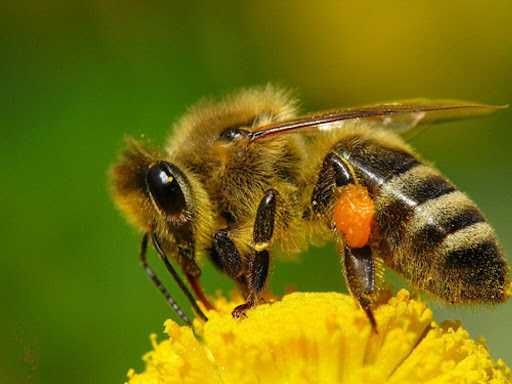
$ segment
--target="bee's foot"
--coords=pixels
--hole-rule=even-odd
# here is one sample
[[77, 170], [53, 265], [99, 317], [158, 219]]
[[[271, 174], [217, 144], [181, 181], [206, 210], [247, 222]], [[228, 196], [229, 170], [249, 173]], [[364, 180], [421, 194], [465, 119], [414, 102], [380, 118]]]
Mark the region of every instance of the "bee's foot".
[[236, 306], [232, 312], [232, 317], [235, 319], [239, 319], [248, 318], [246, 312], [255, 305], [251, 302], [246, 302], [246, 303]]

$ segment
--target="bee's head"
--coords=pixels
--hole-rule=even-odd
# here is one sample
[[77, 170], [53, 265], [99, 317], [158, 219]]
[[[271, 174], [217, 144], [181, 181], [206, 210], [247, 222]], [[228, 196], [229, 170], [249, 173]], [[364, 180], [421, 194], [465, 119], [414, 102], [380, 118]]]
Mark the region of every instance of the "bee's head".
[[204, 239], [211, 225], [210, 203], [205, 191], [195, 175], [186, 169], [170, 161], [162, 160], [163, 156], [157, 152], [149, 150], [136, 141], [129, 140], [127, 148], [123, 153], [121, 159], [112, 169], [111, 173], [113, 197], [119, 208], [134, 225], [146, 233], [155, 233], [164, 243], [179, 249], [188, 249], [188, 253], [193, 253], [197, 239]]

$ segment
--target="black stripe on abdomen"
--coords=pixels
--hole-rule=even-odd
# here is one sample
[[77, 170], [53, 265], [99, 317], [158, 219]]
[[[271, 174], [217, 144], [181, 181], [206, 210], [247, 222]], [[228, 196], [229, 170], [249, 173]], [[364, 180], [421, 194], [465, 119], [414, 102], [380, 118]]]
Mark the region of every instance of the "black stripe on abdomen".
[[[479, 302], [494, 303], [503, 302], [506, 298], [504, 290], [507, 279], [507, 274], [508, 268], [495, 239], [482, 240], [474, 244], [469, 245], [465, 244], [461, 244], [462, 248], [449, 251], [443, 257], [443, 263], [437, 267], [445, 274], [444, 279], [448, 280], [447, 283], [455, 281], [464, 288], [457, 292], [457, 302]], [[452, 296], [447, 299], [453, 300]]]
[[405, 174], [398, 178], [394, 178], [383, 185], [379, 199], [384, 202], [377, 212], [377, 221], [383, 238], [392, 246], [398, 246], [408, 228], [408, 224], [414, 215], [416, 209], [420, 206], [428, 201], [436, 199], [444, 195], [454, 192], [456, 189], [451, 183], [431, 169], [425, 166], [417, 166]]
[[[479, 210], [475, 207], [469, 206], [463, 206], [460, 211], [454, 213], [453, 215], [445, 216], [434, 213], [436, 215], [431, 217], [429, 221], [414, 233], [411, 238], [411, 250], [416, 254], [420, 255], [431, 251], [441, 244], [446, 237], [451, 234], [477, 223], [484, 222], [485, 220]], [[442, 203], [447, 204], [453, 203], [448, 200]], [[438, 209], [443, 207], [436, 207]]]
[[495, 240], [486, 240], [474, 246], [450, 251], [445, 257], [444, 262], [444, 266], [448, 268], [461, 268], [477, 270], [482, 269], [489, 265], [491, 266], [495, 264], [495, 260], [499, 254], [499, 253]]
[[416, 205], [419, 205], [429, 200], [431, 200], [441, 196], [447, 194], [456, 190], [456, 188], [448, 181], [442, 175], [433, 174], [423, 180], [418, 180], [411, 188], [408, 192], [409, 197], [416, 202]]
[[371, 140], [363, 141], [359, 141], [358, 137], [352, 140], [344, 141], [335, 151], [339, 154], [353, 166], [358, 176], [372, 192], [387, 181], [408, 171], [412, 168], [420, 164], [416, 157], [410, 153], [400, 149], [389, 148]]

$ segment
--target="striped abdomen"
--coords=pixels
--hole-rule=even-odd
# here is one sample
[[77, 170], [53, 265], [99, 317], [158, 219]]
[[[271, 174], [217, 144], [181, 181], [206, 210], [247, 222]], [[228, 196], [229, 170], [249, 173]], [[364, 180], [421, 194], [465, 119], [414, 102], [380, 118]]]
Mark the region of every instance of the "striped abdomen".
[[428, 291], [450, 302], [458, 303], [481, 302], [500, 302], [505, 300], [505, 286], [507, 282], [507, 266], [493, 230], [486, 221], [475, 204], [435, 169], [421, 163], [405, 145], [394, 146], [382, 144], [370, 138], [352, 137], [339, 143], [335, 150], [353, 169], [359, 182], [367, 186], [375, 202], [377, 215], [371, 241], [372, 246], [380, 253], [388, 265], [402, 274], [417, 287]]

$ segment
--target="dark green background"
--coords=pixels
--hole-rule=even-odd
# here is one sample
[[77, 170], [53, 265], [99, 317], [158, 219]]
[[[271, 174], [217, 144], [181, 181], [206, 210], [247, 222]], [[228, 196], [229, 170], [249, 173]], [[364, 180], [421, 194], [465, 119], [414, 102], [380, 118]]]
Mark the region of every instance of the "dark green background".
[[[142, 369], [141, 355], [149, 349], [148, 333], [159, 332], [170, 311], [139, 268], [136, 255], [139, 240], [113, 207], [108, 193], [106, 172], [118, 154], [124, 134], [145, 135], [157, 142], [164, 141], [171, 123], [193, 102], [204, 95], [220, 95], [238, 87], [272, 82], [298, 90], [306, 110], [417, 96], [470, 99], [494, 103], [512, 103], [512, 3], [507, 1], [417, 1], [411, 9], [407, 2], [323, 2], [313, 6], [311, 2], [227, 2], [213, 4], [106, 0], [89, 2], [33, 1], [3, 2], [0, 6], [0, 89], [1, 233], [0, 290], [1, 300], [0, 383], [120, 383], [129, 367]], [[436, 127], [413, 140], [414, 145], [478, 202], [498, 231], [506, 250], [512, 250], [512, 179], [510, 146], [512, 114], [509, 110], [484, 119]], [[309, 250], [300, 263], [274, 264], [271, 284], [277, 293], [290, 284], [302, 290], [344, 290], [334, 248]], [[461, 318], [474, 335], [485, 335], [493, 354], [512, 363], [512, 306], [508, 304], [493, 309], [476, 307], [462, 310], [439, 306], [437, 318]], [[232, 285], [205, 265], [204, 280], [209, 293]]]

